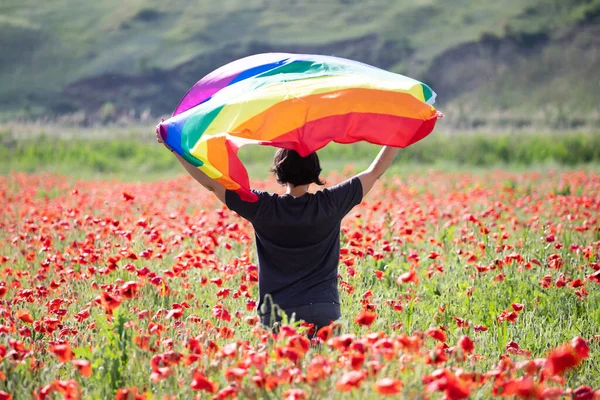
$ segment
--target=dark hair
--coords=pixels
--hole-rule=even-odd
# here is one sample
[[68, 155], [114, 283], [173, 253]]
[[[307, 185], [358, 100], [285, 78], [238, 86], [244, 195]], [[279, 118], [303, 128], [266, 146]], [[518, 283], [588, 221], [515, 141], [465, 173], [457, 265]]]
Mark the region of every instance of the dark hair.
[[314, 152], [305, 157], [301, 157], [295, 150], [278, 149], [274, 157], [274, 165], [271, 171], [275, 176], [278, 183], [283, 184], [290, 184], [294, 186], [299, 186], [314, 183], [318, 185], [326, 184], [318, 178], [322, 170], [320, 164], [317, 154]]

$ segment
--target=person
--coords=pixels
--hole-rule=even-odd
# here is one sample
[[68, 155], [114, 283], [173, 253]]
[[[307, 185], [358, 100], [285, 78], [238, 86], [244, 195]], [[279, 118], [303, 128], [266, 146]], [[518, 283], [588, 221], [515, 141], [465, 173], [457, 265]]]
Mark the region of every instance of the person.
[[[308, 192], [311, 184], [324, 185], [320, 178], [321, 170], [319, 159], [315, 152], [303, 158], [295, 150], [277, 149], [274, 158], [273, 172], [278, 183], [285, 186], [286, 192], [282, 195], [255, 190], [251, 190], [259, 197], [257, 202], [244, 202], [236, 192], [229, 190], [189, 163], [178, 154], [174, 153], [181, 164], [194, 179], [211, 192], [231, 210], [247, 220], [253, 225], [258, 259], [259, 278], [258, 282], [259, 292], [258, 310], [263, 324], [269, 326], [281, 321], [283, 310], [288, 317], [294, 315], [295, 320], [302, 320], [314, 326], [314, 332], [341, 317], [338, 283], [338, 267], [340, 255], [340, 228], [342, 219], [367, 195], [377, 181], [393, 162], [399, 149], [385, 146], [379, 153], [368, 169], [339, 184], [313, 193]], [[161, 138], [157, 133], [157, 141], [164, 143]]]

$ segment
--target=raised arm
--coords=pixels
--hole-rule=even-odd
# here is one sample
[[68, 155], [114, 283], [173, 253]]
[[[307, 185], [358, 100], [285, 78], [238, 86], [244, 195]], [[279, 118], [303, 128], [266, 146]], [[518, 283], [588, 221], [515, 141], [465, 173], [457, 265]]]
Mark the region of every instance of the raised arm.
[[209, 177], [202, 171], [186, 161], [186, 160], [169, 148], [164, 142], [158, 131], [157, 130], [156, 137], [158, 142], [164, 144], [167, 149], [171, 150], [181, 164], [188, 173], [198, 182], [204, 187], [208, 190], [215, 194], [218, 199], [223, 203], [226, 204], [225, 195], [226, 191], [225, 187], [216, 181]]
[[384, 146], [379, 153], [368, 169], [357, 175], [361, 182], [363, 190], [363, 198], [371, 190], [375, 183], [391, 165], [395, 157], [399, 150], [399, 148]]
[[196, 167], [189, 163], [177, 153], [173, 152], [173, 153], [181, 164], [190, 175], [205, 188], [215, 194], [220, 201], [225, 204], [226, 202], [225, 198], [226, 190], [224, 186], [206, 175], [206, 174]]

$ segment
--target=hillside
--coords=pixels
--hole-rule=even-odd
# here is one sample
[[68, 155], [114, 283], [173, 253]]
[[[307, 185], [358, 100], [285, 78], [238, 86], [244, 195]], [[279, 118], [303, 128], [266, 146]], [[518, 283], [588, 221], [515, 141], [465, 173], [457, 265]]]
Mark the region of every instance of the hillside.
[[91, 114], [111, 103], [120, 112], [149, 110], [155, 115], [170, 113], [185, 91], [206, 73], [226, 62], [252, 53], [274, 51], [333, 54], [359, 60], [424, 80], [439, 93], [439, 106], [451, 111], [453, 120], [485, 121], [487, 113], [513, 118], [570, 118], [571, 122], [591, 115], [600, 120], [600, 0], [505, 0], [501, 1], [433, 0], [340, 0], [320, 1], [280, 0], [206, 0], [167, 2], [155, 0], [100, 0], [93, 2], [62, 0], [43, 2], [28, 0], [4, 0], [0, 6], [0, 46], [3, 56], [0, 62], [0, 108], [3, 115], [35, 115], [68, 113], [82, 109]]

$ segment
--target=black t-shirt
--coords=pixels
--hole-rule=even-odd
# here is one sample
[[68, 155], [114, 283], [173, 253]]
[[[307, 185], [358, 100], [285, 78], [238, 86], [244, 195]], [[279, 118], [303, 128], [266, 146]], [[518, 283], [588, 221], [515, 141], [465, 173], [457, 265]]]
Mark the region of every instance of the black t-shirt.
[[255, 202], [245, 202], [233, 191], [226, 190], [226, 206], [251, 222], [255, 230], [259, 272], [259, 311], [267, 293], [271, 295], [275, 304], [284, 309], [313, 303], [334, 302], [339, 304], [339, 296], [337, 283], [340, 252], [340, 224], [343, 217], [362, 200], [362, 186], [359, 178], [355, 177], [338, 185], [324, 189], [313, 194], [309, 193], [296, 198], [290, 195], [280, 195], [254, 190], [259, 199]]

